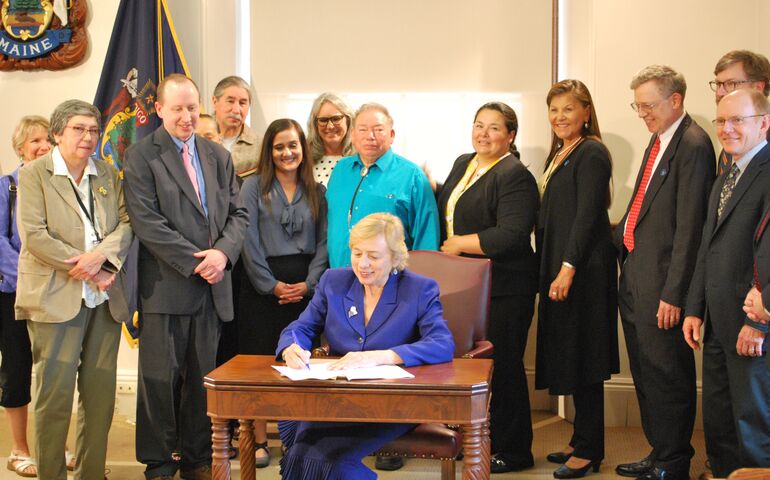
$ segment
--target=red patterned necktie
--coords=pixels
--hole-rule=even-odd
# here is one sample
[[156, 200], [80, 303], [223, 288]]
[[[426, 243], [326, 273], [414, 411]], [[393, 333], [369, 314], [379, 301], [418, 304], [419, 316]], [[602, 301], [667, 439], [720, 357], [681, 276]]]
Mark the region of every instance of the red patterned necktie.
[[624, 236], [624, 243], [629, 253], [633, 251], [634, 247], [634, 231], [644, 198], [649, 181], [652, 174], [654, 163], [660, 149], [660, 139], [657, 137], [649, 153], [642, 178], [628, 214]]

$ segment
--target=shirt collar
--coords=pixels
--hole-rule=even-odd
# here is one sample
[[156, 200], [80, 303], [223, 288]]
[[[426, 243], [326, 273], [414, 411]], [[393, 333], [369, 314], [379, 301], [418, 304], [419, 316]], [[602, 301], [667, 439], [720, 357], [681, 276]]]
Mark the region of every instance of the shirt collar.
[[748, 166], [751, 161], [761, 149], [765, 147], [768, 143], [766, 139], [763, 139], [762, 141], [736, 161], [734, 159], [734, 163], [738, 165], [740, 172], [744, 172]]
[[[376, 166], [383, 171], [387, 171], [387, 170], [393, 162], [395, 154], [393, 152], [391, 148], [374, 162], [373, 164], [369, 166], [370, 169]], [[363, 169], [364, 164], [360, 157], [359, 152], [354, 156], [353, 165], [359, 164]]]
[[[53, 170], [54, 175], [67, 176], [73, 180], [69, 171], [66, 163], [57, 146], [56, 146], [52, 152]], [[86, 166], [84, 170], [84, 176], [94, 175], [95, 176], [98, 174], [93, 159], [89, 158]]]
[[177, 150], [181, 152], [184, 144], [187, 144], [189, 153], [190, 151], [192, 156], [194, 155], [195, 149], [195, 134], [193, 133], [190, 138], [185, 141], [179, 139], [173, 135], [169, 134], [170, 137], [174, 143], [177, 148]]
[[661, 143], [670, 141], [676, 131], [683, 120], [687, 112], [683, 112], [681, 116], [661, 134], [659, 136]]

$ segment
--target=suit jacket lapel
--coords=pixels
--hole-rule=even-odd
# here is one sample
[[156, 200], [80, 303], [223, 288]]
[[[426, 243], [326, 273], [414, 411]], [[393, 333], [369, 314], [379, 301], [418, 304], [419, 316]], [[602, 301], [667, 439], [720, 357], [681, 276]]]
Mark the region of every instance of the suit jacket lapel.
[[[770, 157], [770, 144], [769, 144], [759, 151], [751, 161], [745, 171], [740, 177], [733, 190], [733, 193], [725, 206], [721, 216], [717, 222], [714, 232], [716, 232], [735, 208], [737, 204], [753, 182], [757, 176], [762, 170]], [[723, 184], [724, 180], [719, 183]], [[721, 193], [721, 186], [719, 191]]]
[[160, 157], [167, 169], [186, 197], [190, 200], [201, 215], [205, 215], [199, 200], [195, 192], [194, 188], [186, 171], [179, 151], [167, 132], [163, 128], [155, 131], [156, 139], [156, 143], [161, 147], [161, 153]]
[[103, 237], [108, 230], [107, 223], [107, 211], [105, 204], [114, 192], [114, 186], [108, 179], [103, 164], [99, 161], [94, 162], [97, 171], [97, 175], [90, 178], [90, 184], [92, 195], [93, 195], [97, 221], [99, 225], [99, 232]]
[[442, 187], [442, 189], [439, 201], [439, 208], [442, 216], [445, 212], [447, 202], [454, 189], [462, 178], [467, 168], [468, 164], [473, 157], [473, 154], [468, 154], [453, 170]]
[[364, 324], [363, 286], [358, 281], [355, 277], [343, 300], [344, 310], [344, 314], [351, 328], [361, 337], [365, 337], [366, 331]]
[[401, 273], [394, 275], [389, 275], [388, 279], [378, 302], [366, 327], [367, 335], [371, 335], [379, 329], [386, 322], [397, 306], [397, 295], [398, 283]]
[[[637, 222], [637, 226], [641, 221], [647, 212], [657, 193], [663, 184], [670, 171], [670, 164], [675, 154], [678, 149], [678, 145], [682, 138], [684, 131], [691, 125], [691, 119], [687, 113], [674, 134], [665, 151], [660, 153], [662, 155], [657, 167], [653, 172], [649, 181], [639, 215]], [[645, 156], [645, 163], [649, 154], [649, 149]]]
[[208, 215], [210, 234], [210, 238], [214, 240], [218, 238], [219, 227], [215, 217], [217, 209], [216, 206], [216, 190], [218, 185], [217, 181], [215, 161], [209, 149], [209, 145], [204, 142], [200, 141], [196, 138], [196, 147], [204, 178]]
[[54, 174], [53, 159], [50, 154], [44, 159], [46, 162], [46, 168], [51, 174], [49, 181], [62, 198], [66, 204], [70, 206], [80, 218], [80, 208], [75, 197], [72, 183], [67, 176], [57, 175]]

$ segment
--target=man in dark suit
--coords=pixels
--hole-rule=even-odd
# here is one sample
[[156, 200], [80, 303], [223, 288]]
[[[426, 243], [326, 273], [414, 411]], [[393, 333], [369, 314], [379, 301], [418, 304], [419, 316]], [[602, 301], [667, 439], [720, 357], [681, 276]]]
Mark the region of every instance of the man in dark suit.
[[714, 177], [715, 157], [712, 145], [706, 133], [684, 110], [686, 83], [682, 75], [667, 66], [653, 65], [642, 69], [633, 79], [634, 101], [631, 105], [653, 135], [647, 147], [628, 209], [615, 231], [615, 243], [620, 252], [621, 274], [618, 294], [620, 311], [630, 364], [640, 408], [643, 429], [653, 451], [641, 461], [617, 465], [616, 472], [620, 475], [647, 480], [664, 479], [669, 480], [688, 479], [690, 460], [694, 452], [690, 443], [696, 411], [695, 358], [680, 334], [680, 319], [696, 257], [705, 215], [705, 204]]
[[694, 349], [700, 349], [700, 328], [705, 323], [703, 350], [703, 417], [707, 454], [715, 477], [725, 477], [738, 467], [770, 467], [770, 374], [763, 361], [767, 326], [749, 320], [742, 310], [744, 299], [754, 283], [752, 248], [756, 231], [764, 213], [770, 206], [770, 150], [766, 138], [770, 123], [770, 108], [764, 94], [759, 90], [741, 89], [726, 95], [718, 104], [715, 123], [720, 142], [732, 159], [729, 170], [716, 181], [709, 197], [706, 223], [688, 298], [683, 330], [686, 341]]
[[125, 176], [126, 205], [140, 245], [138, 258], [139, 298], [141, 316], [136, 441], [137, 459], [146, 465], [147, 479], [171, 479], [180, 468], [182, 479], [211, 479], [210, 421], [206, 414], [206, 398], [201, 377], [215, 368], [216, 349], [220, 333], [220, 322], [232, 320], [233, 314], [230, 268], [236, 261], [241, 250], [247, 214], [237, 203], [238, 187], [230, 155], [222, 147], [193, 134], [199, 115], [199, 92], [193, 81], [177, 73], [168, 77], [158, 86], [156, 110], [164, 125], [126, 151]]
[[[717, 104], [727, 94], [739, 88], [754, 89], [762, 91], [766, 97], [770, 94], [770, 63], [764, 55], [746, 50], [735, 50], [727, 53], [720, 58], [714, 69], [715, 79], [708, 83], [715, 93], [715, 97]], [[731, 159], [724, 150], [720, 153], [718, 162], [720, 174], [725, 173], [731, 164]]]

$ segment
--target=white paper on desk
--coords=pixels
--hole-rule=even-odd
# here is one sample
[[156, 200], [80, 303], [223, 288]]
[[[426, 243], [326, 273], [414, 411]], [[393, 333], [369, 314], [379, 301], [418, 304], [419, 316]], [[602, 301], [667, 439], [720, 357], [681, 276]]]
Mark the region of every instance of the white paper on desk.
[[394, 365], [382, 365], [373, 367], [338, 370], [328, 370], [328, 366], [332, 361], [325, 361], [323, 362], [313, 362], [309, 365], [309, 369], [295, 369], [285, 366], [273, 366], [278, 372], [294, 381], [310, 379], [333, 379], [341, 377], [350, 380], [381, 379], [391, 379], [412, 378], [415, 376], [398, 366]]

